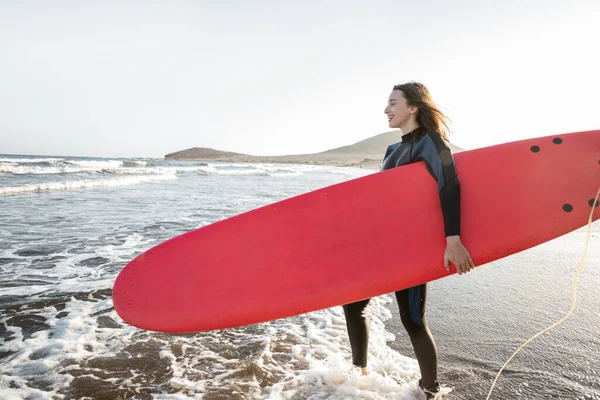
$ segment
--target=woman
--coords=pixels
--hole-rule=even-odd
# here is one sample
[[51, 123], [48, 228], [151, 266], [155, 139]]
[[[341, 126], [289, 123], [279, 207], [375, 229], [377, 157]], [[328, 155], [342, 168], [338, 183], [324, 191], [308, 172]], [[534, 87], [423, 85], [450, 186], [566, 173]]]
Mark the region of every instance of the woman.
[[[390, 128], [399, 128], [402, 133], [401, 141], [388, 147], [381, 168], [385, 170], [420, 161], [424, 161], [429, 172], [438, 183], [438, 189], [444, 222], [447, 246], [444, 255], [444, 266], [449, 272], [451, 263], [456, 267], [458, 274], [466, 273], [474, 267], [473, 261], [460, 239], [460, 187], [451, 152], [446, 143], [447, 119], [434, 103], [428, 90], [422, 83], [411, 82], [394, 86], [385, 111], [388, 118]], [[423, 284], [415, 287], [395, 292], [402, 322], [411, 339], [422, 376], [419, 384], [428, 398], [433, 398], [440, 388], [437, 378], [437, 351], [436, 346], [425, 320], [425, 308], [427, 285]], [[363, 313], [370, 299], [366, 299], [343, 307], [346, 318], [354, 365], [361, 368], [363, 375], [367, 373], [368, 321]]]

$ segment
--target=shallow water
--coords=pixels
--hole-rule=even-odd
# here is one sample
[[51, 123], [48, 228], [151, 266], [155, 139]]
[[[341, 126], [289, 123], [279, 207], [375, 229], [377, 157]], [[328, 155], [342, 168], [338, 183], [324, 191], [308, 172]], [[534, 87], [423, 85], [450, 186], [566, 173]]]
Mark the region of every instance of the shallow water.
[[[414, 399], [419, 371], [409, 342], [399, 325], [393, 295], [378, 297], [366, 308], [371, 320], [370, 376], [363, 378], [349, 366], [350, 352], [341, 307], [236, 329], [189, 335], [167, 335], [142, 331], [124, 324], [112, 309], [111, 288], [117, 273], [137, 254], [169, 238], [216, 221], [285, 198], [373, 172], [359, 169], [299, 165], [202, 163], [139, 159], [40, 158], [0, 156], [0, 399], [80, 399], [149, 398], [256, 399]], [[572, 278], [583, 248], [586, 233], [581, 230], [541, 246], [485, 266], [465, 276], [454, 276], [429, 284], [428, 320], [439, 348], [441, 381], [452, 391], [448, 399], [484, 398], [496, 371], [522, 341], [565, 314], [569, 307]], [[549, 398], [600, 399], [599, 308], [600, 229], [596, 222], [580, 284], [577, 310], [567, 323], [535, 341], [514, 360], [500, 380], [493, 398], [545, 399]]]

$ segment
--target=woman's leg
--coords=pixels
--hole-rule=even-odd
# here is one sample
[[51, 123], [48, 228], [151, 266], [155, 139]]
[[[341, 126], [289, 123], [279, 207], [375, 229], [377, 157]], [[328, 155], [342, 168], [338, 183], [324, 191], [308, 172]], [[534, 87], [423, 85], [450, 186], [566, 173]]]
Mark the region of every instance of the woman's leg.
[[343, 306], [352, 354], [353, 363], [354, 365], [363, 369], [363, 374], [366, 373], [368, 345], [368, 320], [364, 314], [365, 309], [370, 300], [370, 299], [364, 300], [349, 304]]
[[437, 380], [437, 362], [438, 358], [436, 345], [426, 323], [425, 314], [425, 309], [427, 289], [427, 284], [417, 286], [396, 292], [396, 296], [399, 307], [402, 322], [406, 330], [410, 337], [420, 369], [422, 378], [419, 384], [424, 388], [436, 392], [439, 388], [439, 384]]

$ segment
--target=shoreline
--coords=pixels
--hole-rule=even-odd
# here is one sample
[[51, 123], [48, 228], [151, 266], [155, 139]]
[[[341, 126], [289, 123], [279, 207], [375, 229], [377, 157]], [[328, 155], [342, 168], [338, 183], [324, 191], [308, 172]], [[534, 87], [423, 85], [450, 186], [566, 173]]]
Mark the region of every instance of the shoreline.
[[[164, 160], [218, 162], [268, 163], [290, 163], [316, 165], [325, 165], [345, 167], [354, 167], [375, 170], [380, 170], [386, 150], [390, 144], [397, 143], [401, 138], [401, 132], [397, 130], [392, 130], [369, 137], [356, 143], [339, 147], [316, 153], [295, 154], [266, 156], [239, 153], [204, 147], [194, 147], [164, 155]], [[447, 143], [453, 153], [464, 150], [451, 143]]]
[[379, 170], [382, 161], [371, 156], [359, 157], [339, 157], [341, 158], [325, 157], [321, 158], [312, 156], [302, 157], [304, 156], [275, 156], [271, 157], [267, 156], [263, 157], [257, 156], [250, 157], [246, 156], [236, 156], [232, 157], [189, 157], [165, 158], [165, 160], [178, 161], [216, 162], [247, 163], [268, 163], [291, 164], [322, 165], [326, 166], [347, 167], [351, 167], [375, 170]]

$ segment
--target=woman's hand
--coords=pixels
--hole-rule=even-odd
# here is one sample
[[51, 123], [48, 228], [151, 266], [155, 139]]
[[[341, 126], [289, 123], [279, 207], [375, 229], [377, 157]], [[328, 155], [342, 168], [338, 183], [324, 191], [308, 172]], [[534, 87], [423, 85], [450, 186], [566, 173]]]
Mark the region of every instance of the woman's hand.
[[460, 240], [460, 236], [456, 235], [447, 237], [447, 246], [444, 255], [444, 265], [447, 271], [450, 271], [450, 263], [452, 263], [456, 268], [458, 274], [466, 273], [475, 267], [472, 259], [468, 251]]

